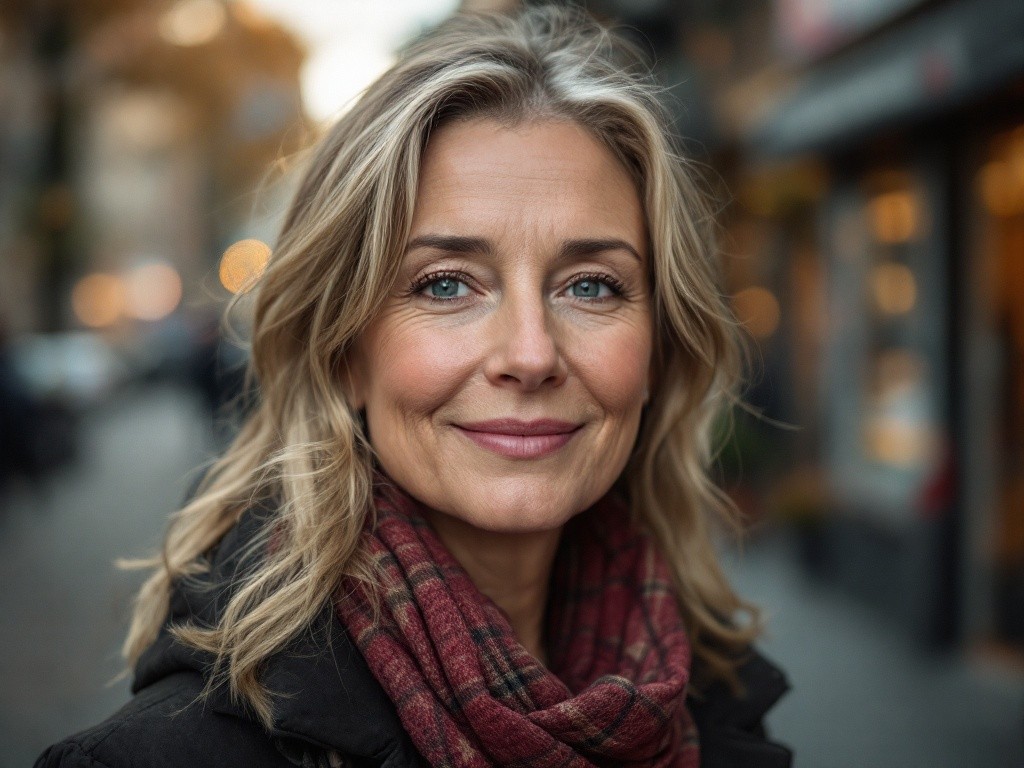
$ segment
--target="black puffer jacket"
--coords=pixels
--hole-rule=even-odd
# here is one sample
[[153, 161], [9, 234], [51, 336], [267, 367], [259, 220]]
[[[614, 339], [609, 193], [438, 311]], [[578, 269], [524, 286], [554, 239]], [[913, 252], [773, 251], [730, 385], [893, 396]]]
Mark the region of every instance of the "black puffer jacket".
[[[336, 768], [340, 766], [406, 768], [425, 766], [404, 730], [392, 704], [328, 605], [308, 630], [267, 664], [264, 681], [273, 694], [273, 727], [268, 730], [221, 687], [206, 702], [198, 700], [211, 660], [207, 655], [180, 646], [165, 630], [139, 660], [132, 689], [136, 695], [109, 719], [50, 747], [37, 761], [36, 768], [288, 768]], [[761, 657], [752, 653], [740, 672], [748, 694], [740, 701], [723, 686], [711, 689], [702, 701], [689, 701], [702, 741], [702, 768], [788, 768], [791, 760], [789, 750], [766, 740], [761, 723], [764, 714], [788, 688], [782, 674]], [[222, 541], [210, 559], [211, 568], [201, 581], [178, 589], [172, 597], [169, 624], [190, 621], [205, 625], [215, 624], [245, 563], [241, 560], [244, 545], [260, 523], [257, 513], [249, 513]]]

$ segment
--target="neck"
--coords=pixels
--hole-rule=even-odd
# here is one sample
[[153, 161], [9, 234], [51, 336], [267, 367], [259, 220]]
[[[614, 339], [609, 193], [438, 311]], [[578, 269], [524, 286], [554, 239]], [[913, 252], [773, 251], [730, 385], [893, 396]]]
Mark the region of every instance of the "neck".
[[561, 528], [546, 531], [523, 533], [501, 533], [482, 530], [442, 513], [433, 512], [428, 515], [430, 523], [443, 543], [467, 573], [477, 588], [505, 613], [519, 642], [542, 663], [547, 662], [544, 640], [544, 619], [551, 573], [561, 534]]

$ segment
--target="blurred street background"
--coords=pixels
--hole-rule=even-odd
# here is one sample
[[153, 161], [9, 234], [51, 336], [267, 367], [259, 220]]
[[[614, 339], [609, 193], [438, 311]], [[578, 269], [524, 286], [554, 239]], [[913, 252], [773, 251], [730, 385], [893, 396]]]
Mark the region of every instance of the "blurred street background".
[[[768, 721], [774, 736], [794, 747], [799, 768], [1022, 768], [1024, 764], [1024, 3], [1019, 0], [588, 0], [594, 15], [624, 25], [653, 56], [678, 132], [718, 201], [726, 287], [753, 346], [746, 399], [760, 416], [739, 411], [718, 465], [720, 480], [751, 522], [744, 547], [726, 546], [727, 566], [742, 594], [765, 608], [769, 630], [762, 649], [785, 669], [794, 687]], [[245, 289], [270, 256], [296, 158], [407, 43], [457, 9], [515, 9], [515, 0], [2, 0], [0, 15], [0, 768], [29, 765], [45, 745], [108, 715], [129, 695], [118, 654], [138, 573], [116, 570], [114, 559], [151, 553], [194, 478], [231, 435], [230, 403], [241, 392], [244, 345]], [[219, 322], [229, 298], [243, 294], [229, 328]]]

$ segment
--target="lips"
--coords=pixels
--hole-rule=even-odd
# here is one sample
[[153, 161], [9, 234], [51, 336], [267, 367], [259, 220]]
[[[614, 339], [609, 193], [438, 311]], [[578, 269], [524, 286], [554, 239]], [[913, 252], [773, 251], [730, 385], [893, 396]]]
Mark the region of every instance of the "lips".
[[485, 421], [455, 424], [455, 427], [465, 436], [479, 447], [509, 459], [535, 459], [553, 454], [570, 442], [582, 426], [581, 424], [551, 419], [525, 421], [514, 419], [497, 419]]

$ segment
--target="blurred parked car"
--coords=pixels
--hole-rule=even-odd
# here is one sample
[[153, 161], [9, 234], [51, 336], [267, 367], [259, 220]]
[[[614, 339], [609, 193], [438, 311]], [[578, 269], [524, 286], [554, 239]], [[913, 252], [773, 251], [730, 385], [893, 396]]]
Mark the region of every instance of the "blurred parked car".
[[0, 351], [0, 483], [15, 476], [36, 479], [75, 458], [78, 427], [82, 413], [106, 400], [129, 376], [129, 370], [110, 346], [100, 337], [88, 332], [31, 335], [1, 346]]
[[58, 401], [75, 411], [86, 410], [103, 402], [130, 378], [131, 372], [123, 360], [105, 340], [97, 334], [85, 331], [31, 335], [14, 342], [11, 349], [12, 362], [21, 378], [25, 380], [35, 398], [47, 401]]

